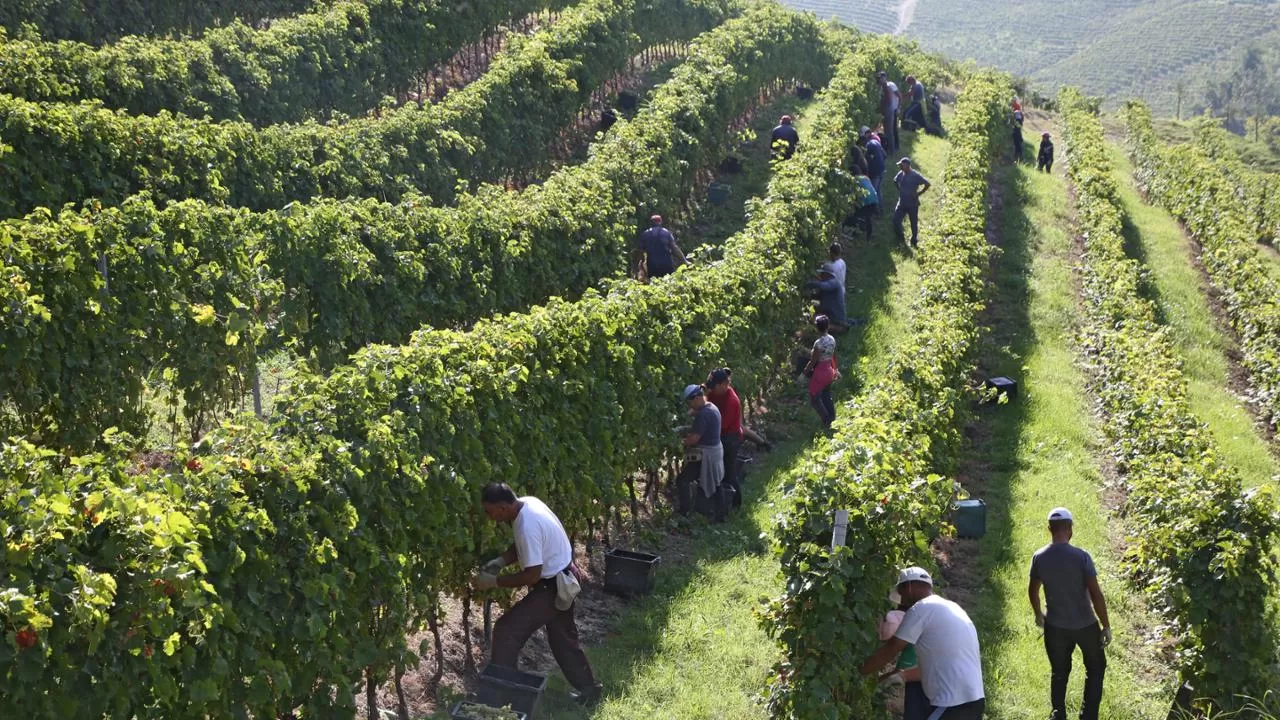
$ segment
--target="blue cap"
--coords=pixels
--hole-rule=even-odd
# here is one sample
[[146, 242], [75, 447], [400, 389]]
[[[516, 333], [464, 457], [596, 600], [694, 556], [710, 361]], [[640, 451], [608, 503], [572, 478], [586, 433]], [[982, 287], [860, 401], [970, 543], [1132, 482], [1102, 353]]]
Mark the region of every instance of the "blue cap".
[[686, 387], [683, 394], [683, 399], [686, 401], [690, 400], [703, 394], [702, 385], [692, 384]]

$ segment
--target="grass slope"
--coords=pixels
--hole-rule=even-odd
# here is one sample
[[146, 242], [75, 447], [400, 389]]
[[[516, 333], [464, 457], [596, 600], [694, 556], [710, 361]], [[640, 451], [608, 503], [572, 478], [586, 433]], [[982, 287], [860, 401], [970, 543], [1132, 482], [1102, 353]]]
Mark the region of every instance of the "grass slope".
[[1192, 411], [1207, 424], [1226, 462], [1239, 470], [1247, 488], [1275, 482], [1280, 466], [1264, 438], [1259, 435], [1253, 417], [1231, 388], [1231, 354], [1235, 351], [1233, 341], [1218, 330], [1206, 296], [1208, 287], [1196, 265], [1189, 240], [1177, 223], [1167, 212], [1143, 203], [1133, 184], [1131, 164], [1121, 147], [1111, 144], [1109, 151], [1127, 222], [1125, 232], [1130, 256], [1141, 261], [1150, 271], [1148, 288], [1158, 305], [1162, 321], [1170, 327], [1184, 366]]
[[1172, 114], [1175, 104], [1175, 84], [1180, 80], [1186, 84], [1183, 113], [1193, 112], [1203, 93], [1204, 81], [1232, 64], [1248, 44], [1268, 45], [1280, 38], [1280, 3], [1243, 0], [1099, 0], [994, 2], [983, 0], [783, 0], [792, 7], [816, 12], [820, 17], [835, 17], [871, 32], [891, 32], [898, 26], [899, 8], [909, 20], [905, 32], [931, 50], [1031, 77], [1046, 90], [1076, 84], [1088, 93], [1114, 99], [1133, 96], [1145, 97], [1159, 112]]
[[[782, 443], [748, 472], [743, 510], [721, 527], [697, 523], [691, 535], [670, 550], [657, 549], [664, 557], [655, 594], [631, 603], [617, 620], [607, 643], [587, 651], [610, 697], [590, 716], [565, 700], [568, 688], [560, 674], [554, 674], [546, 702], [547, 717], [616, 720], [717, 718], [727, 720], [765, 720], [769, 714], [758, 699], [779, 652], [760, 627], [755, 614], [762, 598], [777, 595], [781, 588], [777, 561], [762, 538], [771, 530], [783, 484], [819, 426], [801, 386], [784, 387], [769, 420], [798, 428], [792, 439]], [[913, 255], [893, 240], [890, 226], [880, 222], [869, 244], [859, 238], [846, 244], [849, 273], [848, 316], [860, 320], [838, 340], [846, 377], [836, 386], [838, 399], [850, 397], [885, 362], [896, 337], [902, 332], [909, 301], [916, 293], [919, 269]], [[925, 174], [936, 173], [940, 182], [948, 145], [938, 138], [906, 136], [905, 146]], [[925, 200], [921, 220], [926, 231], [937, 207]], [[865, 360], [857, 368], [849, 367], [852, 357]], [[885, 193], [890, 203], [897, 199], [890, 186]], [[807, 124], [802, 117], [799, 122], [802, 134]]]
[[[1028, 569], [1032, 553], [1048, 542], [1046, 516], [1051, 507], [1066, 505], [1077, 515], [1075, 544], [1093, 553], [1110, 609], [1116, 640], [1110, 649], [1102, 716], [1112, 720], [1162, 719], [1170, 704], [1172, 685], [1146, 646], [1151, 622], [1118, 573], [1117, 529], [1103, 502], [1098, 434], [1072, 344], [1078, 307], [1072, 269], [1075, 262], [1065, 183], [1060, 174], [1049, 176], [1024, 165], [999, 169], [996, 185], [1002, 193], [1001, 240], [1003, 251], [995, 266], [995, 288], [987, 319], [992, 329], [981, 348], [981, 371], [1020, 378], [1023, 393], [1014, 403], [983, 408], [970, 432], [973, 440], [960, 464], [965, 484], [988, 503], [988, 533], [976, 543], [976, 563], [956, 564], [946, 575], [962, 588], [955, 593], [977, 623], [982, 644], [989, 717], [995, 720], [1031, 720], [1049, 716], [1049, 667], [1026, 595]], [[1083, 667], [1077, 659], [1069, 690], [1069, 716], [1074, 717], [1083, 686]], [[974, 541], [959, 541], [950, 554], [974, 558]]]

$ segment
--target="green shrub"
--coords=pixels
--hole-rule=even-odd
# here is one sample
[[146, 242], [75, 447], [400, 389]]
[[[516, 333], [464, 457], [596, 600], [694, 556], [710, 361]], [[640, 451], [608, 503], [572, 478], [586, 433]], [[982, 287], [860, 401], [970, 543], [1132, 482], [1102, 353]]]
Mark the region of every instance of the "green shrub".
[[674, 206], [690, 193], [695, 173], [720, 161], [733, 120], [758, 103], [762, 88], [781, 78], [799, 77], [818, 85], [828, 79], [833, 59], [817, 22], [767, 4], [719, 27], [694, 43], [688, 58], [633, 122], [619, 122], [583, 164], [560, 169], [539, 185], [517, 193], [490, 185], [444, 209], [415, 196], [395, 205], [378, 202], [323, 200], [260, 214], [188, 201], [160, 209], [146, 198], [135, 198], [117, 208], [35, 215], [25, 221], [0, 224], [6, 284], [0, 285], [0, 307], [12, 308], [0, 336], [7, 359], [0, 372], [7, 386], [24, 389], [12, 396], [14, 427], [42, 434], [46, 442], [84, 446], [111, 424], [140, 433], [144, 419], [137, 410], [145, 373], [164, 372], [183, 393], [188, 418], [199, 419], [241, 397], [258, 348], [285, 342], [326, 369], [369, 342], [400, 342], [423, 323], [450, 328], [496, 312], [517, 310], [555, 295], [571, 297], [624, 270], [639, 218]]
[[[119, 460], [123, 447], [71, 460], [14, 440], [0, 447], [0, 519], [9, 553], [0, 569], [7, 592], [0, 623], [10, 640], [0, 645], [0, 702], [21, 716], [213, 718], [278, 715], [299, 705], [314, 716], [352, 716], [362, 670], [381, 675], [393, 664], [412, 661], [405, 634], [436, 613], [440, 593], [462, 594], [481, 548], [494, 545], [496, 528], [479, 513], [477, 490], [489, 480], [503, 479], [546, 500], [575, 534], [622, 498], [629, 473], [661, 463], [674, 444], [667, 432], [681, 409], [674, 390], [716, 363], [731, 362], [746, 382], [767, 374], [802, 310], [799, 283], [851, 206], [853, 182], [842, 170], [859, 125], [874, 114], [876, 96], [868, 71], [892, 49], [883, 41], [864, 40], [867, 50], [848, 58], [819, 102], [820, 130], [776, 171], [766, 198], [754, 203], [747, 228], [727, 241], [724, 259], [647, 285], [620, 282], [609, 292], [481, 321], [469, 332], [424, 329], [403, 346], [370, 346], [329, 377], [304, 380], [285, 402], [286, 418], [274, 427], [226, 425], [163, 471], [131, 467]], [[742, 36], [721, 32], [717, 52], [728, 54]], [[31, 648], [17, 645], [16, 634], [30, 627], [40, 634]], [[792, 28], [802, 38], [812, 31], [812, 22], [793, 15]]]

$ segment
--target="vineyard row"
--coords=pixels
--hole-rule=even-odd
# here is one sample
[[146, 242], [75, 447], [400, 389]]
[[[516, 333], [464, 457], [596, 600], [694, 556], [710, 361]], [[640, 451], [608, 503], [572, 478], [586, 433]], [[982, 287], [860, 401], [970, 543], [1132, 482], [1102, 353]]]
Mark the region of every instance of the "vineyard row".
[[1152, 201], [1162, 206], [1183, 223], [1201, 247], [1200, 259], [1214, 287], [1221, 293], [1227, 317], [1240, 341], [1241, 363], [1249, 375], [1255, 401], [1273, 428], [1280, 419], [1280, 285], [1259, 256], [1255, 218], [1258, 206], [1245, 203], [1238, 187], [1202, 149], [1194, 146], [1163, 146], [1155, 135], [1148, 109], [1139, 103], [1131, 103], [1125, 108], [1130, 150], [1140, 182]]
[[[0, 702], [26, 716], [271, 717], [299, 706], [325, 717], [354, 715], [353, 690], [365, 672], [377, 678], [411, 659], [406, 633], [438, 618], [440, 593], [464, 593], [477, 557], [499, 539], [479, 511], [477, 490], [490, 480], [506, 480], [553, 503], [570, 532], [578, 534], [627, 496], [626, 478], [638, 469], [658, 466], [671, 450], [679, 402], [669, 393], [714, 364], [729, 362], [749, 381], [767, 374], [803, 311], [798, 286], [852, 204], [854, 184], [842, 169], [859, 125], [874, 116], [876, 96], [868, 69], [901, 67], [891, 41], [865, 38], [815, 112], [831, 119], [791, 160], [777, 168], [765, 201], [754, 205], [747, 228], [727, 241], [724, 260], [648, 284], [619, 283], [611, 291], [480, 322], [470, 331], [422, 330], [407, 345], [367, 347], [331, 376], [301, 382], [285, 402], [285, 418], [271, 429], [253, 422], [216, 431], [172, 468], [156, 471], [133, 466], [117, 448], [72, 460], [15, 440], [0, 449], [0, 514], [8, 546], [0, 627], [36, 640], [32, 648], [0, 643], [0, 666], [14, 669], [0, 686]], [[786, 20], [800, 45], [819, 30], [812, 20], [771, 9], [760, 11]], [[723, 31], [706, 51], [731, 56], [747, 36]]]
[[1275, 684], [1273, 618], [1267, 604], [1278, 588], [1272, 549], [1280, 534], [1280, 518], [1270, 493], [1244, 493], [1239, 473], [1223, 461], [1209, 430], [1190, 410], [1186, 380], [1173, 341], [1157, 319], [1157, 306], [1143, 290], [1145, 268], [1126, 254], [1122, 208], [1100, 121], [1077, 90], [1065, 89], [1058, 98], [1064, 116], [1068, 174], [1075, 188], [1075, 208], [1083, 238], [1084, 347], [1105, 418], [1104, 429], [1123, 481], [1125, 514], [1129, 517], [1124, 564], [1135, 585], [1174, 624], [1179, 670], [1200, 695], [1228, 703], [1234, 694], [1261, 696]]
[[327, 4], [329, 0], [112, 0], [104, 2], [85, 2], [81, 0], [25, 0], [0, 3], [0, 25], [16, 36], [72, 40], [95, 44], [114, 41], [126, 35], [155, 35], [173, 33], [199, 33], [214, 26], [239, 20], [252, 27], [274, 18], [291, 16], [311, 9], [318, 4]]
[[0, 32], [0, 93], [35, 102], [93, 101], [132, 113], [152, 115], [163, 111], [267, 125], [335, 114], [362, 115], [386, 97], [411, 89], [419, 75], [499, 26], [545, 9], [561, 9], [574, 0], [489, 0], [461, 3], [432, 0], [339, 0], [298, 16], [280, 20], [259, 31], [239, 21], [192, 39], [171, 40], [132, 36], [102, 47], [71, 41], [54, 42], [6, 37]]
[[15, 216], [41, 207], [57, 209], [69, 202], [98, 200], [107, 205], [117, 205], [136, 192], [149, 192], [157, 204], [192, 198], [262, 211], [314, 197], [372, 197], [394, 202], [415, 189], [439, 203], [452, 202], [460, 184], [475, 180], [496, 180], [543, 166], [560, 128], [571, 122], [598, 86], [627, 68], [641, 48], [686, 40], [721, 23], [726, 15], [708, 3], [679, 0], [586, 0], [550, 28], [512, 44], [478, 81], [447, 96], [443, 102], [420, 107], [415, 103], [371, 117], [333, 124], [306, 123], [258, 129], [246, 123], [214, 122], [173, 115], [135, 116], [89, 104], [38, 104], [0, 95], [0, 145], [7, 171], [0, 180], [0, 216]]
[[517, 310], [555, 295], [572, 296], [623, 270], [639, 216], [671, 210], [688, 194], [697, 171], [718, 162], [730, 140], [731, 123], [760, 102], [762, 90], [780, 77], [824, 83], [832, 60], [816, 23], [797, 24], [785, 10], [764, 5], [694, 41], [689, 56], [632, 122], [618, 122], [584, 164], [562, 168], [543, 183], [516, 193], [488, 185], [451, 207], [436, 207], [416, 196], [400, 204], [325, 200], [260, 214], [190, 201], [159, 209], [143, 198], [106, 210], [0, 225], [8, 281], [0, 290], [11, 319], [0, 332], [7, 359], [0, 376], [23, 392], [12, 396], [17, 432], [39, 432], [49, 444], [86, 446], [108, 425], [138, 432], [146, 420], [139, 405], [147, 372], [160, 372], [183, 391], [188, 418], [219, 408], [241, 396], [244, 377], [251, 377], [259, 348], [283, 342], [328, 368], [368, 342], [398, 342], [424, 323], [449, 328], [497, 312]]
[[[794, 472], [792, 502], [777, 527], [786, 592], [771, 603], [761, 621], [785, 652], [769, 692], [772, 717], [800, 720], [822, 717], [875, 717], [884, 712], [876, 685], [860, 677], [855, 669], [877, 645], [876, 627], [885, 610], [885, 591], [901, 566], [917, 565], [930, 556], [930, 541], [948, 521], [955, 493], [952, 480], [936, 470], [947, 466], [961, 440], [962, 419], [973, 394], [966, 389], [980, 332], [978, 316], [984, 306], [990, 249], [985, 234], [988, 174], [995, 151], [1007, 137], [1007, 102], [1013, 91], [1007, 76], [977, 73], [965, 78], [948, 132], [951, 143], [939, 216], [919, 250], [922, 288], [911, 309], [909, 330], [892, 352], [888, 369], [858, 398], [845, 406], [829, 439], [823, 439]], [[849, 511], [846, 545], [831, 548], [835, 511]]]

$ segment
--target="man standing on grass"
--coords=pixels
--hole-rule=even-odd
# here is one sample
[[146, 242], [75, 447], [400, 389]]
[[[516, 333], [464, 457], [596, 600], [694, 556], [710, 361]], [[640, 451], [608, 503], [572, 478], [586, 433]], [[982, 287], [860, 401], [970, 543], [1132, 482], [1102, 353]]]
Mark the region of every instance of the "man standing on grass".
[[[1098, 583], [1095, 565], [1089, 553], [1070, 544], [1073, 533], [1073, 517], [1068, 509], [1060, 507], [1049, 512], [1048, 521], [1052, 542], [1035, 553], [1032, 558], [1028, 594], [1037, 624], [1044, 629], [1044, 644], [1051, 668], [1051, 686], [1052, 720], [1067, 720], [1065, 699], [1074, 650], [1078, 645], [1082, 652], [1086, 675], [1080, 720], [1098, 720], [1103, 689], [1106, 660], [1104, 649], [1112, 638], [1106, 602]], [[1048, 613], [1042, 611], [1040, 593], [1043, 586]]]
[[[574, 611], [577, 588], [577, 571], [573, 564], [573, 548], [559, 518], [540, 500], [531, 496], [518, 498], [509, 486], [503, 483], [491, 483], [483, 489], [481, 498], [484, 511], [491, 520], [512, 525], [515, 541], [502, 555], [488, 562], [471, 583], [479, 590], [528, 587], [526, 595], [501, 616], [494, 626], [491, 659], [494, 665], [517, 669], [520, 651], [536, 630], [545, 626], [547, 639], [557, 663], [567, 679], [579, 692], [572, 694], [575, 701], [587, 707], [594, 706], [601, 699], [602, 687], [596, 680], [589, 662], [579, 643]], [[503, 568], [517, 561], [522, 569], [519, 573], [499, 575]]]
[[910, 158], [904, 157], [898, 161], [899, 171], [893, 180], [899, 191], [899, 196], [893, 219], [896, 235], [900, 242], [904, 239], [903, 219], [909, 217], [912, 231], [910, 243], [913, 247], [918, 246], [919, 214], [919, 200], [931, 187], [929, 180], [913, 169]]
[[932, 577], [921, 567], [909, 567], [900, 572], [896, 589], [906, 613], [896, 633], [860, 666], [862, 676], [874, 675], [898, 657], [908, 645], [914, 645], [924, 692], [932, 706], [927, 720], [981, 720], [985, 711], [985, 697], [977, 632], [967, 613], [957, 604], [933, 594]]

